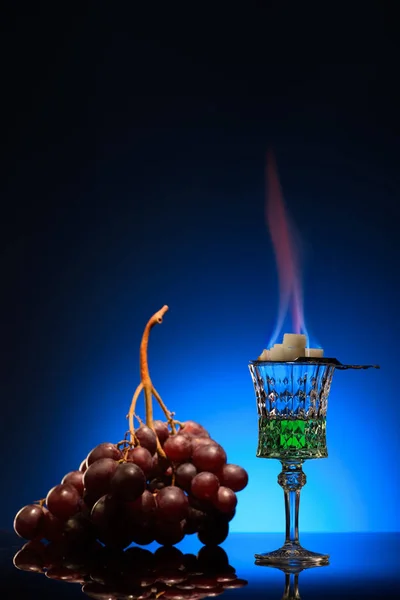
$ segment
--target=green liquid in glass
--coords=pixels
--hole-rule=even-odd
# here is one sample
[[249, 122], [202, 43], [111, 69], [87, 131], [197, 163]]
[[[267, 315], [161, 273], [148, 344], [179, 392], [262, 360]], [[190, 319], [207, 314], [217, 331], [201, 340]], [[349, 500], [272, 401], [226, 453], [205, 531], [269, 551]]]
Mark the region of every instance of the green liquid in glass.
[[326, 443], [326, 418], [310, 419], [305, 419], [287, 418], [289, 419], [260, 417], [259, 422], [259, 436], [257, 453], [257, 457], [268, 458], [291, 458], [295, 459], [318, 458], [325, 458], [328, 456]]

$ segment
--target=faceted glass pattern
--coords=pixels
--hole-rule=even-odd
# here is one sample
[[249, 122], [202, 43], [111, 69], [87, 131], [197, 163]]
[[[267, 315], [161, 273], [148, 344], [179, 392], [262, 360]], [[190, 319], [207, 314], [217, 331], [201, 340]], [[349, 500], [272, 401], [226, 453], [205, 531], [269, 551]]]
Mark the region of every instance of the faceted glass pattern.
[[285, 363], [253, 361], [249, 366], [255, 390], [259, 420], [259, 432], [257, 456], [264, 458], [292, 459], [327, 458], [326, 429], [327, 402], [335, 366], [331, 364]]

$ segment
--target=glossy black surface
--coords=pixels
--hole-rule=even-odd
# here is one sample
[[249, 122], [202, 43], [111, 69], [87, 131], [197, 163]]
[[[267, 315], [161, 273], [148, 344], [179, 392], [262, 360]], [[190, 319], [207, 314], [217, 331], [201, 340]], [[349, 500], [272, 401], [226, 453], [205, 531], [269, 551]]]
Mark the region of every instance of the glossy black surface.
[[[330, 566], [305, 570], [299, 574], [299, 590], [302, 600], [313, 600], [317, 598], [374, 598], [397, 597], [400, 568], [400, 534], [303, 534], [301, 540], [303, 545], [314, 551], [322, 551], [330, 554]], [[247, 598], [279, 600], [283, 597], [285, 582], [285, 574], [278, 569], [254, 565], [254, 552], [271, 550], [281, 545], [283, 536], [276, 534], [231, 534], [222, 546], [228, 554], [230, 563], [236, 570], [237, 576], [248, 580], [248, 586], [235, 590], [227, 590], [220, 598]], [[0, 564], [1, 600], [15, 599], [50, 600], [58, 599], [75, 600], [88, 598], [81, 590], [81, 585], [51, 580], [40, 574], [20, 571], [13, 566], [13, 556], [23, 544], [11, 533], [0, 533]], [[196, 553], [200, 549], [201, 545], [195, 536], [191, 536], [178, 545], [182, 552]], [[150, 550], [155, 550], [159, 546], [155, 544], [145, 547]]]

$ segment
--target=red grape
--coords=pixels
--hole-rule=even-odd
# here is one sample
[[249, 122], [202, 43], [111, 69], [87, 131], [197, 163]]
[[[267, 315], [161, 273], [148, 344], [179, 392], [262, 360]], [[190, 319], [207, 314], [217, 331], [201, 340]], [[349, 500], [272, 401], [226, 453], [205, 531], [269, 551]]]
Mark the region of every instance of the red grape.
[[153, 459], [151, 454], [146, 448], [138, 446], [129, 450], [127, 456], [127, 461], [135, 464], [140, 467], [146, 476], [149, 476], [153, 468]]
[[152, 529], [144, 524], [136, 526], [133, 531], [131, 535], [133, 543], [141, 545], [146, 545], [150, 544], [154, 542], [154, 533]]
[[192, 460], [197, 469], [201, 471], [218, 472], [226, 462], [227, 457], [223, 448], [219, 445], [208, 444], [210, 445], [199, 446], [195, 447], [192, 457]]
[[132, 542], [132, 536], [131, 527], [127, 526], [124, 509], [114, 496], [102, 496], [94, 506], [91, 512], [91, 519], [95, 527], [98, 539], [103, 543], [111, 547], [120, 548], [124, 548]]
[[106, 442], [100, 444], [93, 449], [88, 455], [87, 459], [87, 466], [89, 466], [99, 459], [106, 458], [117, 460], [121, 459], [122, 455], [121, 451], [117, 447], [117, 446], [111, 443]]
[[81, 463], [79, 468], [79, 472], [80, 470], [83, 474], [87, 469], [87, 459], [84, 459]]
[[191, 494], [188, 494], [189, 505], [193, 508], [199, 511], [205, 512], [206, 513], [211, 510], [214, 510], [214, 506], [212, 502], [212, 498], [210, 499], [200, 499]]
[[84, 490], [83, 497], [84, 507], [85, 507], [90, 511], [99, 498], [97, 494], [90, 494], [85, 488]]
[[162, 472], [162, 468], [160, 463], [158, 454], [156, 452], [152, 457], [152, 468], [150, 474], [148, 475], [148, 479], [153, 479], [159, 476]]
[[61, 540], [63, 533], [64, 522], [54, 516], [48, 509], [44, 508], [44, 517], [43, 522], [44, 538], [49, 541], [57, 541]]
[[89, 518], [81, 513], [77, 513], [66, 521], [64, 528], [64, 535], [66, 540], [71, 543], [78, 542], [82, 544], [86, 543], [94, 539], [94, 528]]
[[201, 425], [193, 421], [189, 420], [184, 422], [179, 430], [178, 434], [184, 434], [195, 437], [205, 437], [209, 438], [210, 436], [206, 429]]
[[114, 525], [116, 521], [120, 515], [120, 504], [116, 501], [114, 497], [105, 495], [100, 498], [95, 504], [92, 509], [91, 514], [91, 519], [93, 523], [96, 527], [100, 529], [104, 529], [110, 525]]
[[64, 476], [61, 483], [63, 484], [67, 483], [72, 485], [77, 489], [81, 496], [83, 495], [84, 486], [83, 483], [83, 474], [81, 471], [77, 470], [71, 472]]
[[110, 482], [117, 468], [118, 464], [116, 461], [110, 458], [101, 458], [90, 465], [84, 475], [83, 481], [85, 489], [91, 498], [99, 498], [110, 491]]
[[159, 459], [160, 458], [158, 454], [154, 453], [152, 457], [152, 469], [148, 479], [152, 479], [158, 476], [162, 472], [162, 468]]
[[168, 427], [166, 423], [160, 420], [155, 420], [153, 423], [154, 429], [156, 433], [161, 445], [163, 445], [166, 440], [168, 439], [169, 435], [169, 431]]
[[154, 514], [156, 509], [156, 502], [155, 498], [151, 492], [146, 489], [141, 496], [134, 501], [130, 502], [125, 505], [125, 509], [127, 516], [128, 520], [132, 520], [134, 522], [141, 522], [146, 521], [151, 518]]
[[42, 537], [44, 532], [44, 511], [40, 505], [31, 504], [24, 507], [16, 514], [14, 521], [14, 529], [18, 536], [25, 539], [32, 540], [39, 537]]
[[127, 462], [119, 464], [111, 480], [111, 492], [122, 501], [129, 502], [136, 500], [144, 491], [146, 487], [146, 479], [142, 470], [136, 464]]
[[155, 529], [155, 541], [162, 545], [174, 545], [180, 542], [184, 538], [184, 534], [183, 523], [179, 521], [171, 521], [165, 520], [163, 521], [157, 522], [157, 525]]
[[51, 489], [47, 495], [46, 500], [46, 504], [50, 512], [55, 516], [61, 520], [64, 521], [76, 513], [79, 509], [81, 499], [78, 490], [73, 486], [69, 484], [59, 484]]
[[222, 468], [218, 474], [221, 484], [231, 489], [235, 492], [239, 492], [245, 488], [248, 482], [248, 475], [246, 471], [241, 467], [237, 465], [231, 464], [225, 464]]
[[134, 432], [138, 440], [139, 440], [140, 446], [147, 449], [152, 456], [156, 452], [157, 448], [157, 439], [156, 435], [152, 429], [146, 425], [142, 425]]
[[155, 478], [151, 480], [148, 486], [148, 488], [150, 492], [154, 492], [158, 490], [160, 490], [166, 487], [166, 483], [161, 480], [157, 478]]
[[[236, 511], [236, 509], [235, 509], [232, 511], [224, 513], [220, 513], [228, 523], [230, 521], [235, 517]], [[228, 489], [230, 489], [229, 487]]]
[[218, 443], [210, 438], [204, 437], [192, 437], [191, 439], [190, 437], [192, 444], [192, 451], [194, 451], [197, 447], [201, 446], [210, 445], [218, 446]]
[[180, 435], [182, 436], [177, 435], [175, 436], [170, 436], [164, 445], [164, 450], [167, 456], [171, 461], [176, 462], [183, 462], [191, 458], [192, 451], [192, 447], [191, 442], [186, 436]]
[[224, 513], [231, 513], [235, 508], [237, 504], [237, 498], [235, 493], [232, 489], [222, 486], [220, 486], [218, 490], [217, 495], [214, 500], [214, 504], [216, 508], [220, 511]]
[[228, 535], [229, 531], [229, 525], [227, 521], [221, 520], [210, 519], [209, 521], [204, 522], [201, 526], [198, 534], [198, 538], [203, 544], [208, 545], [219, 545], [225, 540]]
[[152, 468], [151, 472], [148, 477], [151, 481], [152, 479], [162, 477], [171, 464], [167, 458], [159, 456], [156, 452], [152, 458]]
[[201, 524], [205, 517], [205, 513], [190, 506], [189, 507], [188, 512], [186, 517], [184, 526], [185, 534], [191, 534], [196, 533], [199, 529], [200, 524]]
[[203, 500], [203, 499], [207, 500], [215, 497], [218, 491], [219, 487], [219, 481], [215, 474], [205, 471], [197, 474], [193, 479], [191, 485], [191, 491], [194, 496], [199, 499]]
[[177, 484], [186, 491], [190, 490], [192, 480], [197, 473], [196, 467], [191, 463], [181, 463], [177, 468], [175, 474]]
[[157, 510], [158, 516], [164, 519], [181, 521], [186, 515], [188, 510], [188, 499], [184, 492], [179, 488], [175, 486], [169, 486], [162, 489], [157, 493], [156, 500], [158, 511]]

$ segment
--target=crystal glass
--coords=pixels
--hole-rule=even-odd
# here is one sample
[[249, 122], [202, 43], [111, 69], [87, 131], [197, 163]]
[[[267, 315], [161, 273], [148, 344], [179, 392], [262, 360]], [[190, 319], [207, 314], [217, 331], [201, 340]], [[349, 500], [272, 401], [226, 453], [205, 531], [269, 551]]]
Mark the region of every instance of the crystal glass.
[[300, 492], [307, 480], [302, 468], [303, 462], [308, 459], [326, 458], [328, 454], [326, 439], [326, 423], [328, 399], [336, 363], [323, 360], [303, 361], [298, 359], [292, 362], [251, 361], [249, 367], [255, 391], [259, 419], [257, 457], [278, 459], [283, 467], [277, 479], [284, 492], [286, 524], [286, 532], [284, 546], [274, 551], [255, 555], [257, 561], [276, 565], [283, 564], [322, 564], [328, 560], [328, 555], [310, 551], [302, 547], [299, 540], [299, 514]]

